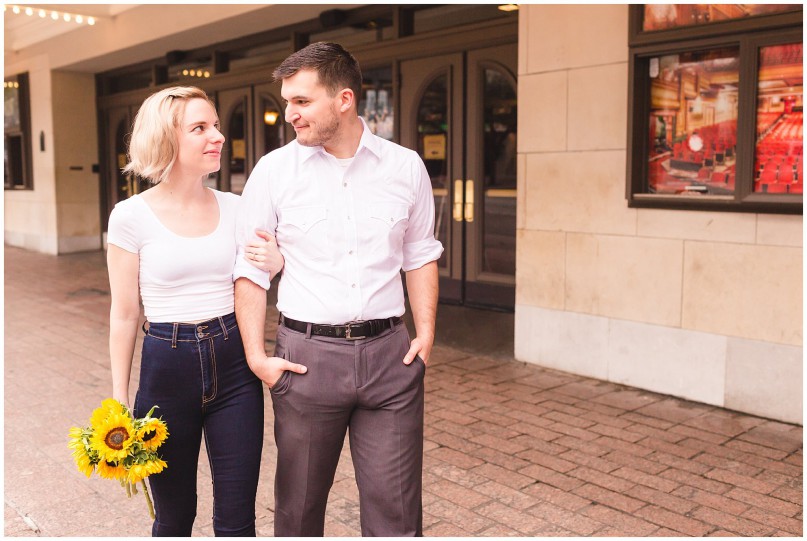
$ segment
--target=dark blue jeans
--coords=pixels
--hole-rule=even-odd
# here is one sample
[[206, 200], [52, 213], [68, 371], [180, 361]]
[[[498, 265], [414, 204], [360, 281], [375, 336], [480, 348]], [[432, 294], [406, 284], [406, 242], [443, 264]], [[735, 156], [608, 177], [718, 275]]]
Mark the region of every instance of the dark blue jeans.
[[154, 405], [159, 406], [154, 414], [166, 421], [169, 435], [159, 452], [168, 465], [165, 471], [148, 477], [154, 501], [156, 517], [152, 531], [153, 536], [190, 536], [196, 513], [198, 459], [203, 432], [212, 474], [214, 499], [213, 527], [216, 536], [255, 536], [255, 505], [263, 439], [264, 406], [262, 384], [248, 367], [234, 313], [197, 324], [157, 323], [144, 325], [145, 337], [143, 342], [140, 381], [134, 408], [136, 417], [143, 416]]

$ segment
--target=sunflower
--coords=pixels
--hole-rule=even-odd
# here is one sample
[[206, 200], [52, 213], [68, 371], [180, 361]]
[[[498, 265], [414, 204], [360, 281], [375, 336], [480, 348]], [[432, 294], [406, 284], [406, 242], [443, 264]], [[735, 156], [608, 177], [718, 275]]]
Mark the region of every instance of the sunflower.
[[97, 474], [103, 478], [115, 480], [125, 479], [127, 474], [126, 470], [122, 463], [123, 462], [116, 462], [101, 460], [97, 466]]
[[85, 448], [84, 444], [83, 439], [84, 432], [82, 428], [76, 427], [70, 427], [69, 436], [70, 440], [67, 446], [75, 451], [84, 450]]
[[94, 470], [94, 466], [89, 456], [85, 453], [74, 452], [74, 458], [80, 472], [84, 473], [89, 479]]
[[164, 442], [168, 435], [167, 428], [165, 424], [162, 420], [154, 418], [147, 418], [145, 423], [137, 430], [137, 440], [142, 442], [143, 448], [150, 451], [155, 450]]
[[157, 457], [152, 460], [149, 460], [142, 464], [133, 464], [129, 469], [127, 479], [130, 484], [135, 484], [141, 481], [151, 474], [159, 473], [167, 466], [165, 462]]
[[119, 413], [111, 413], [105, 420], [92, 426], [93, 432], [90, 442], [92, 448], [99, 456], [102, 461], [118, 461], [124, 459], [129, 453], [129, 449], [134, 441], [135, 434], [131, 418], [127, 415]]
[[90, 425], [94, 427], [100, 424], [112, 414], [117, 413], [119, 414], [124, 412], [124, 406], [117, 400], [110, 398], [104, 400], [99, 408], [96, 408], [93, 412], [90, 421]]

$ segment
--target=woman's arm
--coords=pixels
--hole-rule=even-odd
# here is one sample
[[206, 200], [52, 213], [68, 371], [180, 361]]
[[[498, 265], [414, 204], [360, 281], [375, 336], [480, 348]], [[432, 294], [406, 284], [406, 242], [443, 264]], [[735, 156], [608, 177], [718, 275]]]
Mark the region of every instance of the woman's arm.
[[131, 368], [140, 316], [139, 291], [139, 255], [110, 244], [108, 248], [107, 260], [111, 294], [109, 349], [110, 353], [112, 378], [112, 396], [129, 407], [129, 384]]

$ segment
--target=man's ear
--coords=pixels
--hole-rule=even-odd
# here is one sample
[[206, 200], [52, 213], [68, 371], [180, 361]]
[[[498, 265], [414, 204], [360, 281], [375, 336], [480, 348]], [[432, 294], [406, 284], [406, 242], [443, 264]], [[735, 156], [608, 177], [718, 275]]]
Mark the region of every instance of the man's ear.
[[339, 91], [339, 106], [340, 112], [344, 113], [350, 110], [350, 108], [354, 106], [355, 102], [355, 95], [352, 89], [346, 88]]

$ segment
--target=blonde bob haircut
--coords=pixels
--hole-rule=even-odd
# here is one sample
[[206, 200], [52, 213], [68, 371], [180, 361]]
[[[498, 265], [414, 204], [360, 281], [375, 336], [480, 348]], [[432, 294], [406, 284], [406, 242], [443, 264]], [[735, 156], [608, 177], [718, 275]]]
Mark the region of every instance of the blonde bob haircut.
[[211, 100], [203, 90], [195, 87], [171, 87], [160, 91], [148, 97], [141, 106], [136, 116], [129, 145], [129, 162], [123, 169], [123, 173], [132, 173], [149, 180], [154, 184], [167, 180], [178, 156], [178, 143], [177, 130], [181, 124], [187, 102], [193, 99], [203, 99], [215, 107]]

